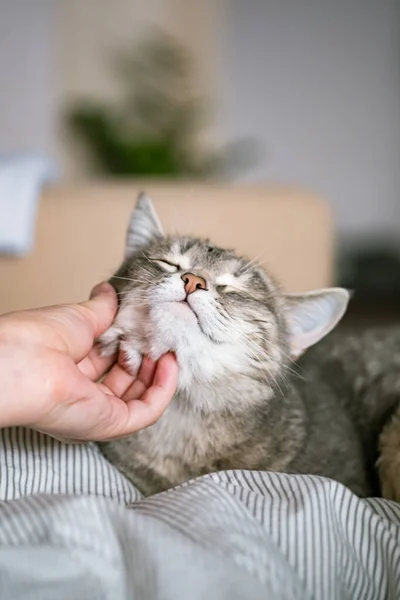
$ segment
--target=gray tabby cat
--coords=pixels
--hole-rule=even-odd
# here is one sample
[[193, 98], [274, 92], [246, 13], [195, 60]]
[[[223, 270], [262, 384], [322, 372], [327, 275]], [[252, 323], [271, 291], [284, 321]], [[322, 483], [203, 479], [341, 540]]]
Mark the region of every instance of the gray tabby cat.
[[119, 347], [125, 351], [130, 371], [135, 374], [145, 353], [156, 359], [171, 349], [176, 354], [180, 372], [177, 392], [165, 413], [156, 424], [128, 438], [99, 444], [102, 451], [145, 495], [161, 491], [194, 477], [213, 471], [229, 469], [250, 469], [322, 475], [340, 481], [360, 496], [378, 494], [380, 488], [376, 470], [379, 436], [388, 422], [382, 441], [381, 470], [385, 495], [395, 497], [399, 486], [400, 426], [388, 419], [397, 407], [400, 390], [400, 336], [387, 336], [381, 332], [335, 339], [334, 333], [294, 363], [304, 352], [331, 331], [345, 312], [349, 298], [347, 290], [335, 288], [298, 295], [283, 295], [269, 274], [255, 263], [206, 241], [187, 237], [165, 237], [150, 200], [140, 195], [128, 229], [125, 260], [110, 282], [120, 294], [120, 308], [114, 324], [101, 338], [104, 354], [112, 354]]

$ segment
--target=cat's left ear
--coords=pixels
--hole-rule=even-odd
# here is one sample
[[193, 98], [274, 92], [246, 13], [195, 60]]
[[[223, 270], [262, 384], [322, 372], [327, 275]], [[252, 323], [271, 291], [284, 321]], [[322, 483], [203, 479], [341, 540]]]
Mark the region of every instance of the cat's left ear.
[[164, 232], [161, 224], [151, 200], [143, 191], [138, 197], [135, 207], [132, 214], [126, 236], [125, 259], [137, 252], [156, 239], [164, 236]]
[[330, 332], [334, 328], [345, 313], [350, 297], [350, 292], [342, 288], [329, 288], [300, 295], [288, 294], [284, 296], [287, 329], [288, 333], [291, 356], [295, 359], [299, 357], [307, 348], [315, 344]]

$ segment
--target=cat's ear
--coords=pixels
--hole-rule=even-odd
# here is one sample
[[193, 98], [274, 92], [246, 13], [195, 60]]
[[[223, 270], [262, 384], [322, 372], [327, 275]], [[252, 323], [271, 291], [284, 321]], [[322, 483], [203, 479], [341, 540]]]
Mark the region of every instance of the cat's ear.
[[125, 254], [125, 259], [137, 252], [153, 241], [158, 238], [163, 237], [164, 232], [151, 200], [143, 191], [139, 195], [134, 209], [132, 213], [126, 237]]
[[306, 349], [319, 341], [333, 329], [345, 313], [350, 297], [350, 293], [346, 290], [342, 288], [330, 288], [299, 295], [289, 294], [285, 295], [285, 308], [291, 356], [295, 359], [301, 355]]

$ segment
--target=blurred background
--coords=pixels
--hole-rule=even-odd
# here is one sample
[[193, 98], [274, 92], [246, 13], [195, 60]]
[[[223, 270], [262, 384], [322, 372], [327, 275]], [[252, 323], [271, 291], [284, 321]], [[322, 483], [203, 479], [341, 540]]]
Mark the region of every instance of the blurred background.
[[348, 317], [353, 323], [400, 320], [400, 0], [112, 0], [0, 0], [0, 153], [4, 155], [40, 155], [53, 160], [65, 182], [88, 182], [104, 178], [182, 180], [297, 186], [322, 197], [332, 210], [335, 239], [335, 282], [356, 290]]

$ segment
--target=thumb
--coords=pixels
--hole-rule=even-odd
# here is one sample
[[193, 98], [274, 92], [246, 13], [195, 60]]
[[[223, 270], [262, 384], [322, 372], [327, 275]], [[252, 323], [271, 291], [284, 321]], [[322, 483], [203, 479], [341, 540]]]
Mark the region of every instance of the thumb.
[[102, 295], [108, 295], [114, 293], [115, 293], [114, 288], [107, 282], [101, 282], [101, 283], [95, 286], [92, 290], [90, 294], [90, 300], [94, 299]]
[[55, 325], [54, 321], [57, 321], [57, 332], [63, 341], [64, 349], [66, 347], [68, 355], [76, 362], [82, 360], [92, 348], [94, 340], [111, 326], [117, 310], [117, 296], [113, 287], [107, 283], [102, 283], [95, 287], [92, 291], [88, 301], [73, 305], [67, 305], [50, 309], [53, 317], [53, 328]]
[[117, 311], [117, 296], [113, 287], [107, 282], [102, 282], [94, 287], [91, 292], [89, 301], [81, 303], [82, 308], [89, 309], [87, 314], [93, 325], [94, 337], [97, 337], [110, 327]]

